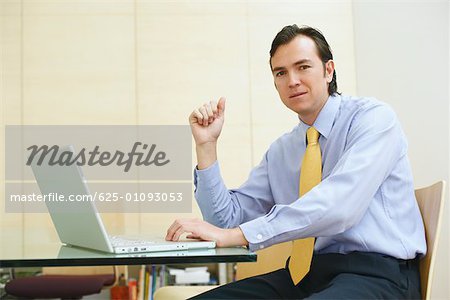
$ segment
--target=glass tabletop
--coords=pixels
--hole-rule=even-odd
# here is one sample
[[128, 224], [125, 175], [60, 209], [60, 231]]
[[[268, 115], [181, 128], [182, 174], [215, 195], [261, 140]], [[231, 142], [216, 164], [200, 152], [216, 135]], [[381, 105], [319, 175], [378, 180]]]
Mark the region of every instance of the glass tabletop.
[[0, 267], [3, 268], [58, 266], [83, 266], [106, 265], [130, 265], [153, 264], [204, 263], [233, 262], [256, 262], [257, 254], [242, 247], [184, 250], [173, 251], [153, 252], [126, 254], [118, 254], [108, 253], [82, 248], [63, 245], [59, 243], [21, 244], [14, 244], [2, 243], [0, 246]]

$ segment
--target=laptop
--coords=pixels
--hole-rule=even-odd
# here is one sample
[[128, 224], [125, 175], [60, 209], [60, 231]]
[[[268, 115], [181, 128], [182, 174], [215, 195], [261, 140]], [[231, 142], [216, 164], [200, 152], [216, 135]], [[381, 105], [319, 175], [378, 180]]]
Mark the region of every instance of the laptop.
[[[214, 241], [206, 241], [188, 240], [175, 242], [171, 241], [166, 241], [162, 238], [143, 239], [138, 237], [112, 236], [108, 235], [100, 215], [93, 201], [45, 201], [48, 210], [58, 235], [62, 243], [70, 246], [74, 246], [97, 250], [110, 253], [132, 253], [166, 251], [181, 250], [215, 248], [216, 245]], [[33, 159], [31, 167], [42, 195], [48, 195], [52, 193], [68, 197], [68, 195], [90, 195], [89, 189], [82, 173], [81, 169], [76, 163], [69, 166], [49, 166], [47, 156], [41, 165], [37, 165], [37, 158]], [[59, 148], [63, 151], [74, 151], [72, 146], [68, 146]]]

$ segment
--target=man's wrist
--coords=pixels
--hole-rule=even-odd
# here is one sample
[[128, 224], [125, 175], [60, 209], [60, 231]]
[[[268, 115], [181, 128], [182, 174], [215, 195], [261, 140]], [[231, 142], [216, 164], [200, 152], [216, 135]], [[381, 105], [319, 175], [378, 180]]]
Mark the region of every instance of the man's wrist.
[[208, 142], [200, 145], [196, 145], [196, 150], [198, 165], [197, 163], [197, 168], [200, 170], [205, 169], [212, 165], [217, 159], [217, 143], [215, 142]]
[[249, 244], [242, 231], [240, 227], [237, 227], [232, 229], [233, 237], [233, 239], [236, 244], [236, 245], [245, 246]]

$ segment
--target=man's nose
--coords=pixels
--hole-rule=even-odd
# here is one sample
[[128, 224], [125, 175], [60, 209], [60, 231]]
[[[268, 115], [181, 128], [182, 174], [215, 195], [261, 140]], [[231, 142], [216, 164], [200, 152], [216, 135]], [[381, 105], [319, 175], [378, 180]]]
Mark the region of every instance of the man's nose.
[[299, 77], [298, 74], [292, 73], [290, 74], [289, 75], [289, 87], [292, 88], [300, 85], [301, 83], [300, 75]]

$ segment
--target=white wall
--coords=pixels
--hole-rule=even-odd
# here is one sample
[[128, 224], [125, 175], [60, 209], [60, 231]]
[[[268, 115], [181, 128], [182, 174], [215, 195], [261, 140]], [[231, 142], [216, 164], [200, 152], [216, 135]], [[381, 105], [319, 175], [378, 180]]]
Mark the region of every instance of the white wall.
[[[356, 61], [356, 78], [358, 94], [375, 96], [393, 106], [401, 121], [409, 141], [409, 154], [412, 165], [416, 186], [424, 186], [440, 179], [449, 180], [449, 92], [448, 88], [449, 78], [449, 26], [448, 22], [449, 10], [447, 1], [354, 1], [353, 8]], [[440, 243], [440, 251], [437, 256], [438, 261], [432, 295], [433, 299], [450, 299], [448, 283], [448, 244], [449, 236], [448, 219], [450, 205], [447, 205], [444, 215], [444, 221]]]

